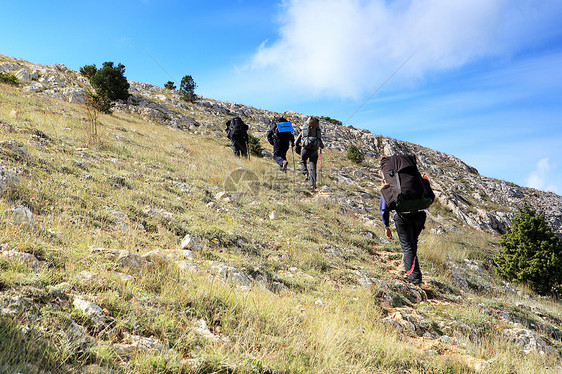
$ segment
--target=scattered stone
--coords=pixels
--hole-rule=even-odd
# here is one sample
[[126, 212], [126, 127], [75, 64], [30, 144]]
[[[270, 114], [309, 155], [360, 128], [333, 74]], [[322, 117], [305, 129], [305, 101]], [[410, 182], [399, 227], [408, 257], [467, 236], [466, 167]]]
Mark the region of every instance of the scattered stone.
[[205, 320], [204, 319], [200, 319], [195, 323], [194, 327], [194, 331], [199, 335], [207, 339], [214, 341], [218, 341], [221, 339], [220, 338], [213, 334], [210, 330]]
[[20, 184], [19, 178], [14, 174], [4, 171], [0, 166], [0, 196], [9, 196], [16, 192], [19, 188], [19, 182]]
[[116, 261], [116, 264], [124, 267], [139, 268], [145, 265], [146, 265], [146, 261], [139, 255], [128, 251], [122, 251]]
[[32, 159], [31, 155], [27, 152], [27, 148], [21, 143], [14, 140], [9, 140], [5, 141], [0, 141], [0, 147], [4, 148], [12, 152], [14, 157], [22, 161], [28, 161]]
[[557, 353], [556, 349], [549, 345], [537, 334], [532, 331], [526, 329], [520, 328], [514, 328], [512, 329], [507, 329], [503, 330], [503, 334], [509, 339], [522, 347], [524, 352], [528, 354], [535, 352], [542, 354], [546, 353], [556, 355]]
[[42, 263], [33, 255], [28, 253], [16, 251], [6, 251], [0, 252], [0, 257], [5, 259], [19, 262], [19, 263], [34, 269], [39, 267]]
[[160, 341], [156, 337], [152, 336], [148, 338], [136, 335], [126, 334], [125, 339], [128, 343], [115, 344], [114, 347], [120, 354], [128, 356], [132, 355], [139, 352], [147, 352], [152, 351], [161, 353], [165, 353], [169, 351], [168, 346]]
[[189, 234], [188, 234], [182, 239], [181, 246], [180, 244], [181, 249], [188, 249], [197, 251], [201, 252], [203, 248], [199, 238], [196, 237]]
[[103, 316], [104, 314], [103, 310], [97, 305], [88, 301], [78, 298], [76, 298], [73, 302], [73, 306], [77, 309], [79, 309], [83, 314], [90, 315], [94, 315]]
[[97, 277], [97, 273], [85, 270], [78, 273], [78, 277], [81, 278], [79, 279], [85, 282], [89, 282]]
[[97, 253], [102, 255], [108, 260], [114, 260], [118, 258], [122, 253], [123, 251], [115, 249], [110, 249], [93, 246], [91, 246], [90, 249], [93, 253]]
[[198, 267], [193, 263], [194, 262], [183, 260], [179, 260], [181, 261], [177, 261], [176, 264], [180, 270], [180, 271], [185, 272], [191, 273], [191, 272], [195, 273], [199, 271]]
[[231, 197], [230, 196], [227, 192], [221, 191], [223, 192], [220, 192], [215, 195], [215, 199], [219, 201], [222, 201], [229, 202]]
[[134, 277], [130, 275], [124, 273], [118, 272], [114, 272], [115, 275], [123, 282], [128, 282], [134, 280]]
[[273, 220], [278, 220], [279, 218], [279, 216], [277, 212], [276, 211], [272, 211], [269, 216], [270, 219]]
[[248, 287], [252, 285], [252, 280], [238, 269], [221, 264], [217, 264], [212, 267], [212, 271], [218, 275], [222, 279], [226, 282], [242, 286], [246, 286]]
[[3, 214], [3, 218], [10, 224], [14, 226], [21, 226], [27, 229], [34, 229], [38, 226], [36, 221], [31, 211], [26, 207], [22, 207], [6, 210]]
[[167, 263], [171, 260], [158, 249], [155, 250], [151, 251], [141, 256], [141, 259], [147, 262], [156, 263]]

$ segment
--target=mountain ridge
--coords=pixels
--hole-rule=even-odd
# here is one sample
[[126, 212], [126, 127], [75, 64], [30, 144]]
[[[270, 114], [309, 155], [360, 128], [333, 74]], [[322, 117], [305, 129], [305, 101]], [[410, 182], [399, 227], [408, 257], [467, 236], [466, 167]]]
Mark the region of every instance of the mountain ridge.
[[[415, 144], [373, 134], [367, 129], [357, 129], [350, 125], [339, 126], [324, 120], [320, 120], [326, 137], [326, 146], [344, 153], [349, 145], [355, 145], [368, 157], [378, 158], [384, 154], [411, 152], [417, 155], [420, 166], [433, 180], [439, 201], [453, 211], [462, 222], [472, 227], [502, 234], [516, 213], [516, 208], [526, 202], [545, 215], [546, 221], [558, 236], [562, 238], [562, 197], [554, 193], [542, 191], [480, 175], [477, 170], [456, 157]], [[193, 117], [179, 112], [191, 106], [214, 117], [241, 115], [251, 126], [251, 131], [263, 139], [269, 122], [278, 113], [234, 103], [201, 98], [192, 105], [181, 101], [177, 92], [149, 84], [130, 81], [130, 90], [131, 96], [126, 103], [117, 103], [116, 111], [126, 111], [140, 115], [144, 119], [170, 127], [204, 134], [212, 132], [215, 136], [224, 135], [221, 122], [201, 120], [197, 121]], [[88, 86], [88, 81], [78, 73], [70, 70], [61, 64], [39, 65], [21, 61], [23, 65], [16, 62], [1, 63], [0, 71], [15, 73], [16, 77], [22, 81], [24, 92], [40, 92], [73, 102], [83, 102], [84, 88]], [[297, 124], [303, 124], [307, 115], [289, 111], [282, 114]], [[477, 202], [485, 198], [503, 207], [495, 210], [480, 209]], [[67, 79], [60, 79], [56, 72], [71, 72], [74, 81]], [[378, 176], [374, 175], [373, 191], [380, 185]], [[440, 163], [449, 166], [449, 176], [440, 165]], [[36, 81], [40, 72], [48, 76]], [[456, 171], [456, 175], [452, 175], [451, 169]], [[371, 162], [370, 166], [378, 166]]]

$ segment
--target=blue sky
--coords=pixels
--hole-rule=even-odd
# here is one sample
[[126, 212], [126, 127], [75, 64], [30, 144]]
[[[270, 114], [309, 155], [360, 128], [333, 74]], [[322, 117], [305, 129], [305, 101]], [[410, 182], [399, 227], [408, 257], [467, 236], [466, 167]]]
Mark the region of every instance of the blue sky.
[[87, 64], [101, 66], [104, 61], [123, 62], [128, 79], [162, 86], [168, 80], [179, 82], [184, 75], [192, 75], [198, 86], [195, 93], [209, 98], [240, 103], [279, 112], [290, 110], [312, 115], [328, 116], [374, 133], [415, 143], [457, 156], [478, 170], [483, 175], [562, 194], [562, 10], [562, 0], [254, 0], [131, 0], [94, 2], [21, 0], [3, 3], [0, 27], [0, 53], [41, 64], [62, 63], [75, 71]]

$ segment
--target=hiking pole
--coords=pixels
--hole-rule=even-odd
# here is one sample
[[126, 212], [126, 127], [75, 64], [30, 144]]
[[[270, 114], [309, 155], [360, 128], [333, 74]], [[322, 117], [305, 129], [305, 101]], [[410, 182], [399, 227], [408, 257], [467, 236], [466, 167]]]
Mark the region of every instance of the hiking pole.
[[296, 173], [295, 161], [294, 154], [294, 145], [291, 146], [292, 152], [292, 157], [293, 165], [294, 173]]
[[324, 184], [323, 183], [322, 172], [323, 163], [322, 162], [322, 148], [320, 148], [319, 153], [320, 169], [320, 185]]
[[250, 161], [250, 153], [249, 142], [250, 141], [246, 140], [246, 148], [248, 161]]

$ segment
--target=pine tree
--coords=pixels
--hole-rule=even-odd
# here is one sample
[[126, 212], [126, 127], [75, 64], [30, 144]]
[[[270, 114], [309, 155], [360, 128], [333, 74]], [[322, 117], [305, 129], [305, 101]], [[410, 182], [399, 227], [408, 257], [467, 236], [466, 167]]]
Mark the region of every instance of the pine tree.
[[532, 289], [541, 294], [546, 294], [552, 291], [553, 287], [560, 285], [562, 278], [561, 272], [562, 266], [562, 245], [560, 241], [547, 225], [542, 214], [537, 214], [535, 210], [526, 205], [519, 209], [518, 215], [512, 220], [512, 226], [502, 237], [500, 241], [502, 248], [494, 259], [498, 274], [512, 281], [527, 283]]
[[263, 157], [263, 148], [261, 145], [260, 140], [259, 138], [252, 135], [253, 134], [248, 134], [248, 145], [249, 149], [248, 150], [251, 155], [259, 157]]
[[125, 70], [125, 66], [120, 63], [115, 67], [112, 62], [104, 62], [102, 68], [96, 71], [90, 79], [91, 84], [95, 89], [97, 94], [112, 101], [120, 100], [126, 100], [129, 96], [128, 90], [130, 86], [124, 74]]
[[180, 85], [179, 92], [180, 94], [180, 98], [185, 101], [191, 102], [195, 100], [197, 96], [195, 95], [194, 91], [197, 86], [197, 85], [191, 76], [192, 75], [187, 75], [182, 78]]

